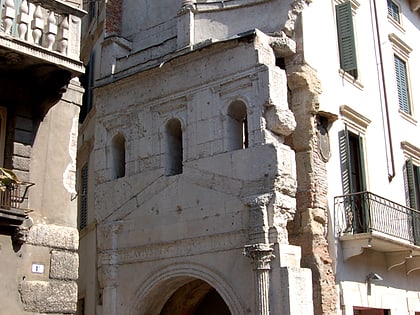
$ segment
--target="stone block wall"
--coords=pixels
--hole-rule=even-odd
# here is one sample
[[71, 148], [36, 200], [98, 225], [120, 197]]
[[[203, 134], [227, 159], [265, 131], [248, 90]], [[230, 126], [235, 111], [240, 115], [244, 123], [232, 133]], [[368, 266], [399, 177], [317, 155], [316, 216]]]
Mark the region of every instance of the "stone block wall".
[[41, 313], [70, 313], [72, 314], [76, 312], [77, 295], [77, 284], [79, 259], [77, 251], [78, 247], [78, 233], [77, 229], [52, 225], [43, 225], [39, 224], [32, 227], [28, 234], [26, 243], [22, 246], [20, 255], [22, 260], [20, 273], [23, 274], [19, 284], [19, 291], [24, 310], [28, 312]]

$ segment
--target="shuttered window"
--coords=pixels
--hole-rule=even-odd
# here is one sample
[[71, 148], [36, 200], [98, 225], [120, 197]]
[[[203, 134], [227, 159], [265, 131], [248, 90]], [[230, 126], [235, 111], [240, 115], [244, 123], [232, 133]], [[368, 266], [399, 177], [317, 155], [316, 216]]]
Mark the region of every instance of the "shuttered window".
[[397, 87], [399, 107], [402, 111], [408, 114], [411, 114], [410, 103], [410, 99], [408, 85], [407, 73], [407, 69], [405, 61], [398, 57], [399, 56], [394, 55], [395, 74]]
[[387, 0], [388, 11], [388, 15], [394, 20], [399, 23], [400, 23], [400, 12], [399, 8], [397, 4], [390, 0]]
[[358, 135], [348, 131], [346, 126], [344, 130], [340, 132], [339, 136], [340, 148], [340, 156], [342, 168], [343, 192], [345, 194], [360, 192], [367, 190], [366, 188], [364, 160], [363, 143], [362, 138]]
[[352, 218], [351, 223], [352, 229], [354, 233], [363, 233], [367, 231], [369, 224], [368, 206], [365, 201], [362, 194], [359, 193], [366, 191], [365, 169], [364, 164], [363, 142], [361, 137], [358, 135], [348, 131], [347, 127], [339, 133], [340, 157], [342, 178], [343, 192], [345, 196], [345, 206], [348, 218]]
[[[411, 158], [406, 161], [406, 180], [408, 191], [409, 202], [409, 206], [414, 209], [420, 210], [420, 167], [413, 164], [412, 160]], [[416, 245], [420, 245], [420, 213], [417, 211], [411, 211], [412, 218], [413, 240]]]
[[411, 158], [406, 161], [407, 182], [409, 199], [409, 206], [412, 208], [420, 210], [420, 167], [413, 164], [412, 160]]
[[340, 67], [346, 72], [350, 74], [357, 79], [358, 75], [354, 33], [353, 22], [353, 18], [351, 5], [350, 0], [346, 2], [341, 4], [336, 5], [337, 32], [338, 34], [338, 42], [340, 58]]
[[81, 181], [80, 190], [79, 219], [79, 228], [80, 230], [86, 227], [87, 225], [87, 218], [88, 196], [88, 167], [87, 163], [82, 167], [80, 177]]

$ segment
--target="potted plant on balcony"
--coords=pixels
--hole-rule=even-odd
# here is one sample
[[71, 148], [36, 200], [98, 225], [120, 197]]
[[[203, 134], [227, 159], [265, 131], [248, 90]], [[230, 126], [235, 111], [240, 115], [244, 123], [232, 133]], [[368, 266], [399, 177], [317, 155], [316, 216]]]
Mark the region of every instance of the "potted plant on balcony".
[[13, 171], [5, 168], [0, 168], [0, 190], [4, 192], [5, 191], [9, 188], [10, 188], [12, 184], [20, 184], [21, 182]]

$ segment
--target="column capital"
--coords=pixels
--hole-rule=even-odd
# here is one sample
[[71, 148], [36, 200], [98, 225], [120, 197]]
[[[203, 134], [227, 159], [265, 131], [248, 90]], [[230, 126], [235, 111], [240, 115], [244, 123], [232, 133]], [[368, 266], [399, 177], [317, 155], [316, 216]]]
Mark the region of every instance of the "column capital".
[[252, 208], [264, 208], [268, 205], [271, 200], [273, 196], [273, 194], [271, 193], [267, 193], [265, 194], [250, 196], [248, 196], [243, 199], [246, 205]]
[[276, 257], [273, 253], [273, 247], [272, 249], [273, 244], [261, 243], [256, 243], [258, 244], [245, 245], [244, 251], [244, 255], [251, 259], [251, 261], [254, 265], [256, 270], [270, 270], [270, 262]]

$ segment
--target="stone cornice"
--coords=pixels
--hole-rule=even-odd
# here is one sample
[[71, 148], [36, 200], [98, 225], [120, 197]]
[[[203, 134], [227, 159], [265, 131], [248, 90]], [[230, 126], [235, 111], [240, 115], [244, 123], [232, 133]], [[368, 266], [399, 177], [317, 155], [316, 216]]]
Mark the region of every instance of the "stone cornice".
[[371, 122], [371, 120], [367, 118], [350, 107], [346, 105], [342, 105], [341, 107], [340, 105], [340, 114], [344, 117], [342, 118], [351, 124], [354, 125], [358, 127], [357, 129], [362, 129], [359, 131], [364, 131], [368, 126]]

